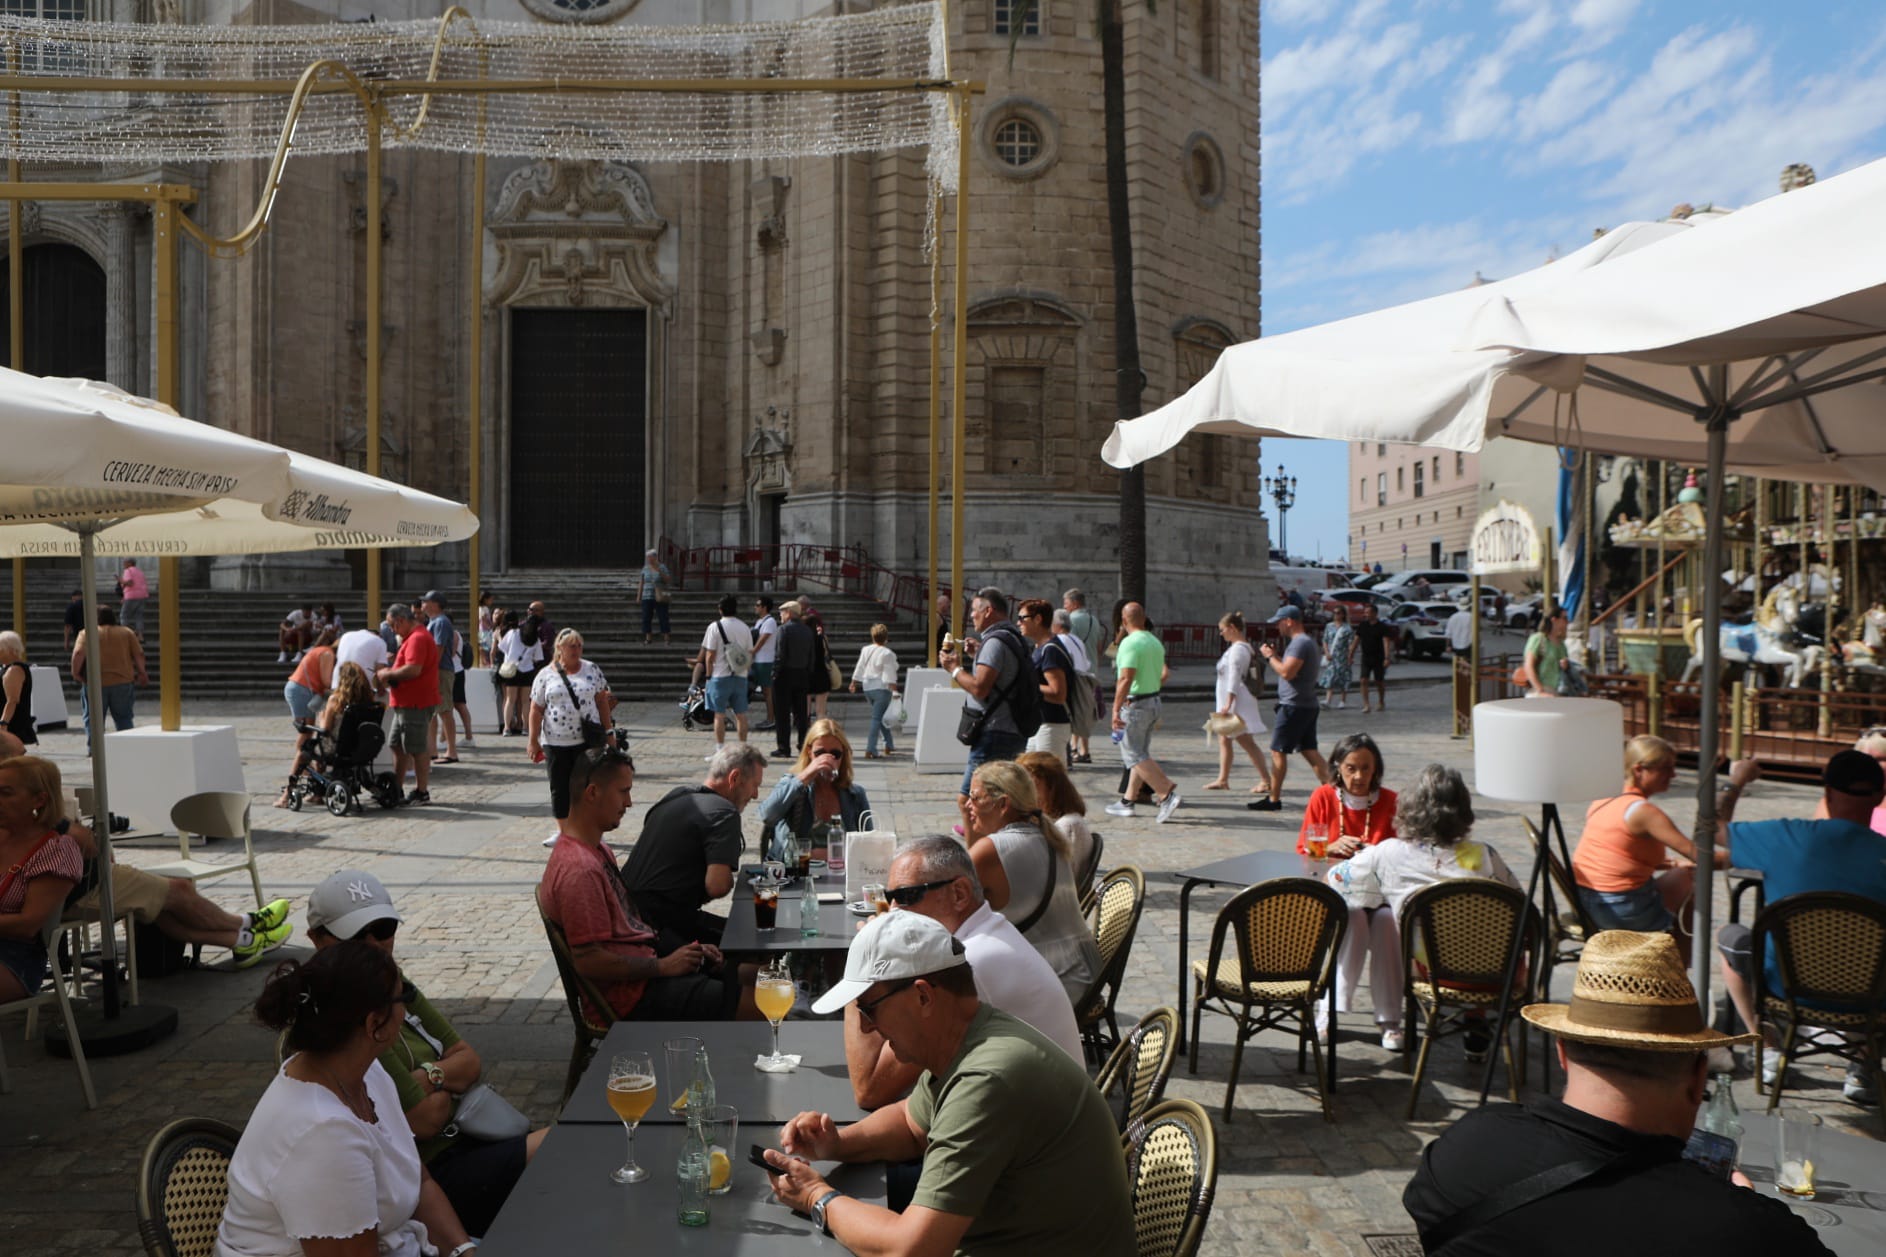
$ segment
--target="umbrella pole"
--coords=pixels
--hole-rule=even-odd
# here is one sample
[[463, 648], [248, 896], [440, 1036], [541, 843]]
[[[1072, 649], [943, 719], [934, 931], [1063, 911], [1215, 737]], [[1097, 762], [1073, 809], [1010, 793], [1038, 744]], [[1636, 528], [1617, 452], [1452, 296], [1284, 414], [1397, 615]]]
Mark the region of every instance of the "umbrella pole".
[[1703, 593], [1702, 678], [1696, 819], [1692, 839], [1696, 854], [1697, 874], [1694, 886], [1694, 936], [1692, 940], [1692, 980], [1699, 1004], [1707, 1017], [1714, 953], [1712, 928], [1716, 810], [1716, 770], [1720, 736], [1718, 707], [1721, 693], [1720, 636], [1722, 604], [1721, 579], [1723, 536], [1723, 486], [1728, 426], [1738, 414], [1720, 405], [1698, 411], [1696, 418], [1707, 426], [1707, 521], [1702, 571]]

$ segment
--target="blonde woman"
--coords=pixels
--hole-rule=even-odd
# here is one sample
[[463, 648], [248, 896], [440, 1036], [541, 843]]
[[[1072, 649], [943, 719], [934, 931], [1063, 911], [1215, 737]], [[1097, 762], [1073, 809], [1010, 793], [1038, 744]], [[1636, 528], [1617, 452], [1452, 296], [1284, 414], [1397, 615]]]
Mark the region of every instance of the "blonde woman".
[[813, 722], [797, 760], [761, 805], [763, 858], [774, 859], [789, 834], [803, 851], [816, 822], [838, 820], [846, 833], [857, 831], [870, 804], [865, 791], [853, 781], [853, 754], [851, 744], [835, 721], [824, 719]]
[[1072, 1001], [1083, 997], [1099, 968], [1098, 946], [1079, 909], [1068, 840], [1040, 808], [1035, 783], [1025, 768], [1012, 761], [991, 761], [976, 768], [968, 797], [968, 848], [990, 905], [1015, 925], [1055, 971]]
[[879, 759], [877, 747], [881, 731], [886, 755], [894, 751], [892, 732], [885, 720], [885, 715], [897, 691], [898, 659], [887, 645], [889, 634], [887, 625], [878, 622], [870, 630], [870, 643], [862, 649], [851, 678], [850, 689], [853, 693], [863, 692], [870, 706], [870, 712], [865, 759]]
[[33, 712], [33, 684], [30, 666], [26, 662], [24, 641], [16, 631], [0, 631], [0, 719], [0, 725], [26, 745], [32, 745], [38, 742]]
[[1217, 735], [1219, 766], [1218, 777], [1204, 787], [1208, 790], [1228, 790], [1234, 757], [1233, 744], [1242, 748], [1258, 772], [1259, 784], [1250, 790], [1255, 795], [1270, 794], [1271, 775], [1267, 756], [1255, 740], [1255, 734], [1267, 732], [1258, 700], [1251, 694], [1247, 681], [1254, 655], [1241, 612], [1231, 610], [1219, 621], [1218, 628], [1226, 647], [1216, 666], [1216, 712], [1221, 715], [1235, 715], [1244, 722], [1245, 731], [1232, 737]]
[[530, 693], [527, 751], [532, 762], [546, 763], [554, 816], [560, 822], [569, 816], [569, 771], [577, 756], [592, 743], [585, 733], [585, 721], [605, 731], [609, 730], [616, 701], [600, 668], [583, 658], [584, 638], [575, 628], [564, 628], [555, 636], [553, 666], [537, 670]]

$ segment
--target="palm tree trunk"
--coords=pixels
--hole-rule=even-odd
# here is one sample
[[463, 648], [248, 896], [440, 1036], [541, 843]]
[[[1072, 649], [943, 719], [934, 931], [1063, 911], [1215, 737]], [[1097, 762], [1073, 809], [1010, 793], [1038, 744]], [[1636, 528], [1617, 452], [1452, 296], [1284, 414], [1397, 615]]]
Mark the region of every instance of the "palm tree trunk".
[[[1116, 417], [1123, 421], [1140, 416], [1144, 377], [1140, 365], [1127, 165], [1122, 0], [1099, 0], [1102, 63], [1106, 187], [1113, 271]], [[1138, 466], [1120, 472], [1119, 528], [1121, 597], [1143, 603], [1146, 593], [1146, 523], [1144, 467]]]

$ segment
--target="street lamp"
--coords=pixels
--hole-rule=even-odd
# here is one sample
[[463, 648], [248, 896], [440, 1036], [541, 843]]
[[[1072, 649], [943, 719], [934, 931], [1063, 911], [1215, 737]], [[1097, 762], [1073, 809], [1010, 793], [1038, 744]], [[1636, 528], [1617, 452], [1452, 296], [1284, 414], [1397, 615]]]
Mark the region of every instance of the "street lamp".
[[1297, 479], [1292, 476], [1286, 476], [1284, 466], [1280, 463], [1277, 467], [1275, 476], [1264, 478], [1265, 489], [1276, 505], [1278, 516], [1278, 549], [1288, 558], [1287, 535], [1287, 513], [1295, 504]]

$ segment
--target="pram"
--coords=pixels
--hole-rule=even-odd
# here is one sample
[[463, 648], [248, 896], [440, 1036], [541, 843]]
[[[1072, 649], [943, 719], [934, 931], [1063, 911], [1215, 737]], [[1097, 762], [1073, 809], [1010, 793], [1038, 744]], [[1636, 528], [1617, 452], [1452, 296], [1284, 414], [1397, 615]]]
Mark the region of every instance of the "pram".
[[685, 696], [678, 704], [683, 713], [683, 730], [691, 731], [698, 727], [710, 727], [713, 722], [713, 713], [708, 709], [703, 686], [696, 684], [690, 686]]
[[398, 807], [402, 799], [401, 783], [392, 771], [373, 772], [372, 764], [385, 745], [384, 707], [375, 703], [357, 703], [344, 710], [338, 731], [331, 733], [299, 721], [295, 727], [309, 737], [307, 767], [289, 786], [288, 807], [298, 812], [304, 802], [321, 793], [328, 811], [339, 818], [360, 807], [359, 795], [369, 794], [384, 808]]

